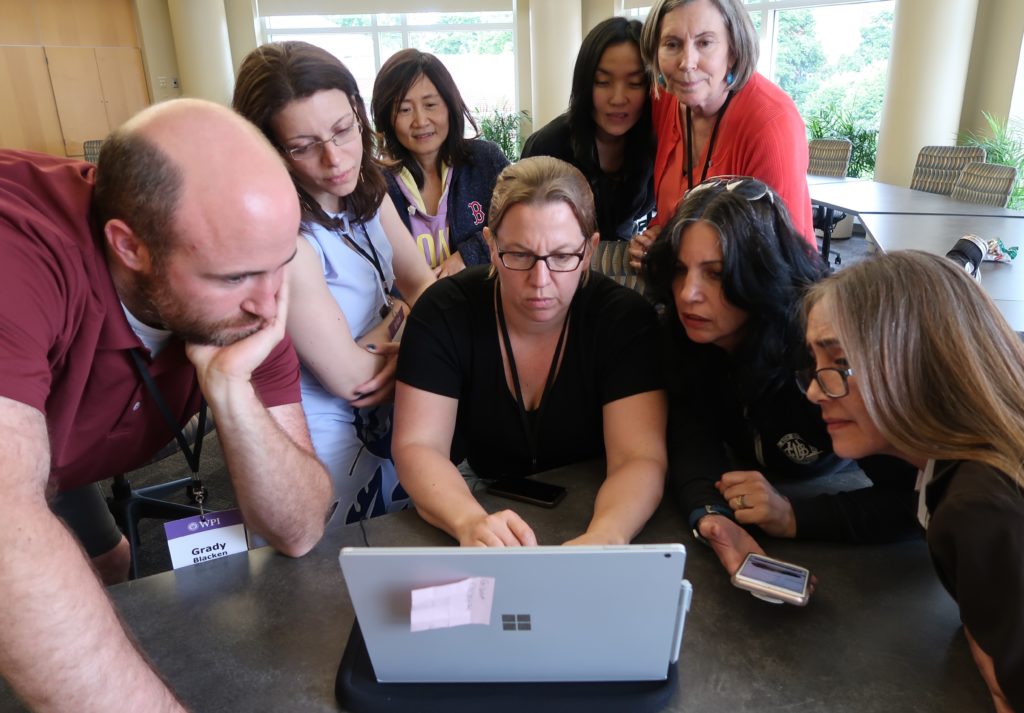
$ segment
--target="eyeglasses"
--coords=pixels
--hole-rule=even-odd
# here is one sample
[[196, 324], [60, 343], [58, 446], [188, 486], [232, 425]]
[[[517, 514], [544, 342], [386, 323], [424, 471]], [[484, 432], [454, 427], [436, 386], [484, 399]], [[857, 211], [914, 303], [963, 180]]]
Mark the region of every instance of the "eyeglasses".
[[358, 121], [353, 120], [351, 124], [338, 130], [327, 139], [314, 141], [297, 147], [285, 149], [294, 160], [304, 160], [318, 158], [322, 155], [327, 143], [331, 143], [337, 148], [349, 143], [359, 136], [360, 130]]
[[542, 255], [527, 252], [507, 251], [498, 251], [499, 260], [508, 269], [515, 271], [530, 271], [538, 261], [543, 261], [549, 270], [553, 272], [571, 272], [577, 269], [585, 256], [586, 238], [579, 253], [557, 253]]
[[722, 188], [743, 198], [750, 202], [755, 202], [766, 197], [773, 206], [775, 202], [775, 194], [769, 186], [761, 181], [753, 178], [741, 176], [718, 176], [706, 180], [687, 192], [686, 197], [691, 196], [705, 190]]
[[851, 368], [829, 367], [818, 369], [809, 367], [795, 372], [797, 386], [802, 393], [806, 394], [812, 381], [816, 382], [823, 393], [830, 398], [835, 399], [847, 396], [849, 392], [848, 378], [854, 374]]

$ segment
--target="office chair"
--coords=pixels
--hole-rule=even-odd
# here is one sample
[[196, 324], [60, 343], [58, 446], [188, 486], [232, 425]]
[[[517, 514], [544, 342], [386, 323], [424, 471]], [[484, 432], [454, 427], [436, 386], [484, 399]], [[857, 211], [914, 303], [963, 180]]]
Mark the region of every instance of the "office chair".
[[974, 162], [966, 165], [954, 183], [951, 194], [952, 198], [980, 204], [1002, 207], [1006, 207], [1017, 178], [1017, 171], [1014, 167], [995, 164]]
[[986, 151], [979, 147], [951, 146], [926, 146], [920, 149], [909, 188], [944, 195], [950, 195], [957, 178], [967, 164], [975, 162], [986, 162]]
[[87, 140], [83, 142], [84, 159], [87, 161], [95, 164], [98, 160], [98, 159], [104, 139], [98, 140]]
[[[112, 495], [107, 500], [108, 506], [116, 522], [128, 541], [131, 552], [130, 579], [136, 579], [139, 575], [137, 552], [139, 545], [139, 524], [142, 519], [172, 520], [197, 515], [202, 511], [196, 504], [190, 505], [170, 501], [165, 498], [175, 493], [185, 491], [193, 503], [198, 502], [192, 490], [193, 480], [191, 476], [149, 486], [134, 488], [125, 474], [113, 476]], [[150, 465], [179, 452], [179, 444], [173, 439], [150, 460]], [[186, 440], [193, 445], [198, 434], [199, 418], [197, 413], [183, 429]], [[208, 413], [205, 434], [214, 429], [212, 414]]]
[[607, 276], [624, 286], [634, 290], [643, 295], [645, 291], [646, 284], [643, 275], [636, 272], [629, 266], [629, 257], [628, 252], [629, 242], [624, 240], [601, 240], [594, 252], [591, 262], [591, 269]]
[[[808, 174], [841, 177], [846, 177], [852, 153], [852, 144], [848, 139], [838, 138], [836, 139], [815, 139], [808, 142], [809, 157]], [[828, 262], [831, 256], [835, 255], [835, 264], [841, 264], [841, 255], [830, 249], [833, 231], [836, 225], [846, 217], [845, 213], [820, 205], [813, 205], [813, 228], [822, 232], [821, 255]]]

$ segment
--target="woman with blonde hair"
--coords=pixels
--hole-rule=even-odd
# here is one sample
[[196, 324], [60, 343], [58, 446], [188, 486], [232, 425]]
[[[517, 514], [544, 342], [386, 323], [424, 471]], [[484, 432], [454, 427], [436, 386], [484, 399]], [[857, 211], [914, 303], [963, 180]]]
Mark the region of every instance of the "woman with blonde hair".
[[485, 512], [450, 458], [455, 442], [478, 477], [495, 480], [520, 478], [552, 468], [603, 457], [608, 468], [587, 530], [570, 542], [582, 544], [625, 544], [636, 535], [660, 502], [666, 468], [665, 441], [666, 403], [657, 362], [657, 327], [653, 307], [639, 295], [588, 269], [598, 239], [593, 197], [584, 175], [567, 163], [551, 157], [532, 157], [507, 167], [498, 178], [484, 235], [489, 244], [490, 267], [474, 266], [436, 283], [424, 293], [410, 315], [398, 363], [393, 452], [400, 480], [422, 517], [466, 546], [537, 545], [531, 527], [515, 511]]
[[1024, 519], [1024, 346], [977, 283], [951, 261], [934, 255], [909, 251], [882, 255], [846, 269], [812, 288], [805, 299], [807, 341], [816, 365], [797, 376], [809, 399], [820, 406], [836, 453], [853, 458], [880, 453], [895, 455], [919, 467], [918, 517], [925, 530], [929, 549], [940, 580], [957, 602], [972, 654], [992, 694], [997, 711], [1024, 710]]

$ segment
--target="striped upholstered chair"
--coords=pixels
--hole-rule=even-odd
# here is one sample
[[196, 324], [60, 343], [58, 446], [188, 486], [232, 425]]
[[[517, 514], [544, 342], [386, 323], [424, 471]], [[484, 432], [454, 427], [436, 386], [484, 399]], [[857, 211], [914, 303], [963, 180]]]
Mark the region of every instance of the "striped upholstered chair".
[[1005, 207], [1017, 178], [1017, 170], [1013, 167], [995, 164], [974, 162], [967, 165], [957, 178], [951, 193], [951, 198], [987, 205]]
[[809, 156], [809, 162], [807, 173], [814, 175], [842, 177], [846, 176], [849, 166], [853, 144], [847, 139], [814, 139], [808, 142]]
[[607, 276], [624, 286], [633, 289], [641, 294], [645, 292], [645, 279], [630, 267], [628, 251], [629, 242], [622, 240], [610, 240], [608, 241], [600, 241], [592, 256], [591, 269]]
[[98, 160], [99, 155], [104, 139], [100, 139], [98, 140], [87, 140], [83, 142], [84, 159], [87, 161], [95, 164]]
[[949, 146], [924, 146], [919, 153], [909, 188], [944, 195], [950, 195], [953, 185], [963, 169], [968, 163], [986, 161], [986, 151], [979, 147]]

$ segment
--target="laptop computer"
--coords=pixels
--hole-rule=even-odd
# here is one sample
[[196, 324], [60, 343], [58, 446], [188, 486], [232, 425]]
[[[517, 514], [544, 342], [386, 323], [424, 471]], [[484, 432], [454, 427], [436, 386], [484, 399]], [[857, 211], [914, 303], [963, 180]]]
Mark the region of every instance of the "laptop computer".
[[[680, 544], [591, 547], [463, 548], [343, 548], [339, 559], [376, 679], [381, 683], [663, 681], [677, 660], [693, 588], [683, 577], [686, 549]], [[493, 578], [490, 614], [485, 623], [412, 631], [412, 591], [480, 578]]]

